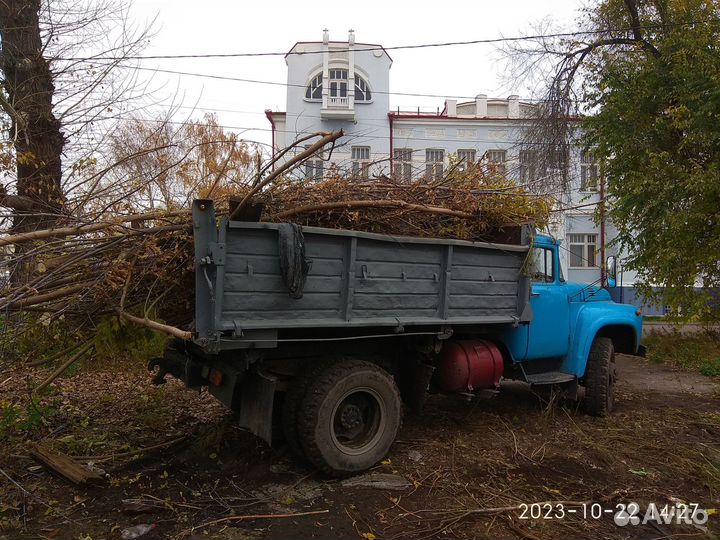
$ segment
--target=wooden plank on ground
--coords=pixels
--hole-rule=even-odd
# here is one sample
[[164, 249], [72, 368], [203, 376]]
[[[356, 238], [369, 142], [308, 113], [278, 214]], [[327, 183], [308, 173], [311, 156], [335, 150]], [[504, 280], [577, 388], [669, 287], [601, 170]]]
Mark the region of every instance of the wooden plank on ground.
[[104, 477], [96, 471], [91, 470], [76, 461], [70, 457], [50, 449], [40, 444], [35, 444], [30, 447], [30, 454], [34, 460], [55, 472], [64, 478], [78, 485], [87, 484], [96, 484], [104, 482]]

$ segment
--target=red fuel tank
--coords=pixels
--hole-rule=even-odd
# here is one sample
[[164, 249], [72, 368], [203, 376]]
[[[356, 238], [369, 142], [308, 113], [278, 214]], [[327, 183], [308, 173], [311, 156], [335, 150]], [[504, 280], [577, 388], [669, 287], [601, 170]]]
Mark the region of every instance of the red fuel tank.
[[499, 349], [493, 343], [484, 340], [448, 341], [443, 347], [434, 376], [437, 384], [443, 391], [458, 392], [466, 392], [481, 388], [490, 388], [498, 385], [504, 369], [503, 357]]

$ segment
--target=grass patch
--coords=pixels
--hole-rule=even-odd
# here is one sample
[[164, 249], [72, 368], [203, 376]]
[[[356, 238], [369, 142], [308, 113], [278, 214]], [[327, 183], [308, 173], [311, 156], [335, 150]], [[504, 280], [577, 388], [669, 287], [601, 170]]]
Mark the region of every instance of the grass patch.
[[683, 335], [679, 331], [670, 333], [656, 333], [644, 338], [643, 342], [647, 348], [647, 355], [650, 361], [660, 364], [666, 364], [688, 371], [696, 372], [711, 377], [720, 377], [720, 335], [716, 333], [704, 332]]
[[35, 433], [41, 429], [57, 415], [58, 409], [55, 403], [44, 405], [31, 401], [24, 405], [17, 404], [4, 401], [0, 401], [0, 442], [5, 443], [13, 443], [23, 439]]

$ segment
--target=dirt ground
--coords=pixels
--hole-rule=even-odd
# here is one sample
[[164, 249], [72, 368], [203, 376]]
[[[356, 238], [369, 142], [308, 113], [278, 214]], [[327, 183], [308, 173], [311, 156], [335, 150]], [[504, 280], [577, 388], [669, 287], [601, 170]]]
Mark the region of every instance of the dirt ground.
[[[714, 380], [652, 364], [639, 357], [619, 356], [619, 380], [615, 413], [607, 419], [588, 418], [575, 403], [545, 403], [524, 384], [506, 384], [499, 393], [486, 393], [471, 401], [459, 396], [431, 396], [422, 415], [409, 414], [389, 456], [370, 473], [394, 475], [381, 478], [405, 482], [398, 491], [353, 485], [320, 476], [292, 457], [282, 444], [272, 448], [234, 427], [231, 416], [208, 396], [186, 391], [174, 383], [155, 389], [143, 373], [80, 372], [57, 382], [55, 392], [42, 399], [43, 417], [30, 436], [7, 428], [0, 458], [0, 538], [121, 538], [122, 529], [143, 523], [154, 527], [141, 538], [525, 538], [720, 538], [720, 517], [711, 511], [707, 524], [616, 524], [613, 518], [617, 503], [637, 502], [642, 516], [652, 502], [659, 506], [694, 502], [704, 509], [720, 509], [720, 392]], [[98, 487], [76, 487], [44, 470], [27, 456], [28, 443], [38, 439], [72, 455], [96, 456], [91, 460], [109, 474], [108, 482]], [[1, 376], [0, 401], [18, 404], [17, 384]], [[542, 518], [525, 519], [542, 507], [521, 506], [547, 502]], [[137, 451], [167, 441], [176, 441], [155, 451]], [[26, 376], [38, 379], [47, 371]]]

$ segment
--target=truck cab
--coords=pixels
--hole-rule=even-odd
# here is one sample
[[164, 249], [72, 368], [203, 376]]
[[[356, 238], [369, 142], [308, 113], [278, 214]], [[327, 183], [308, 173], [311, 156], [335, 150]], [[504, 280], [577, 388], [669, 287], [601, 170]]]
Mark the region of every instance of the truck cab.
[[[613, 302], [607, 289], [601, 287], [599, 283], [588, 284], [570, 283], [564, 279], [559, 257], [561, 241], [545, 235], [537, 235], [533, 240], [527, 263], [526, 272], [531, 279], [530, 302], [532, 317], [529, 323], [520, 325], [504, 334], [504, 342], [521, 377], [529, 382], [537, 384], [554, 384], [577, 381], [582, 384], [587, 381], [588, 362], [593, 356], [593, 347], [607, 350], [612, 345], [609, 363], [614, 363], [614, 352], [636, 354], [640, 348], [642, 325], [641, 311], [633, 306]], [[609, 364], [608, 369], [611, 385], [614, 380], [614, 366]], [[613, 277], [610, 272], [608, 282], [613, 285]]]

